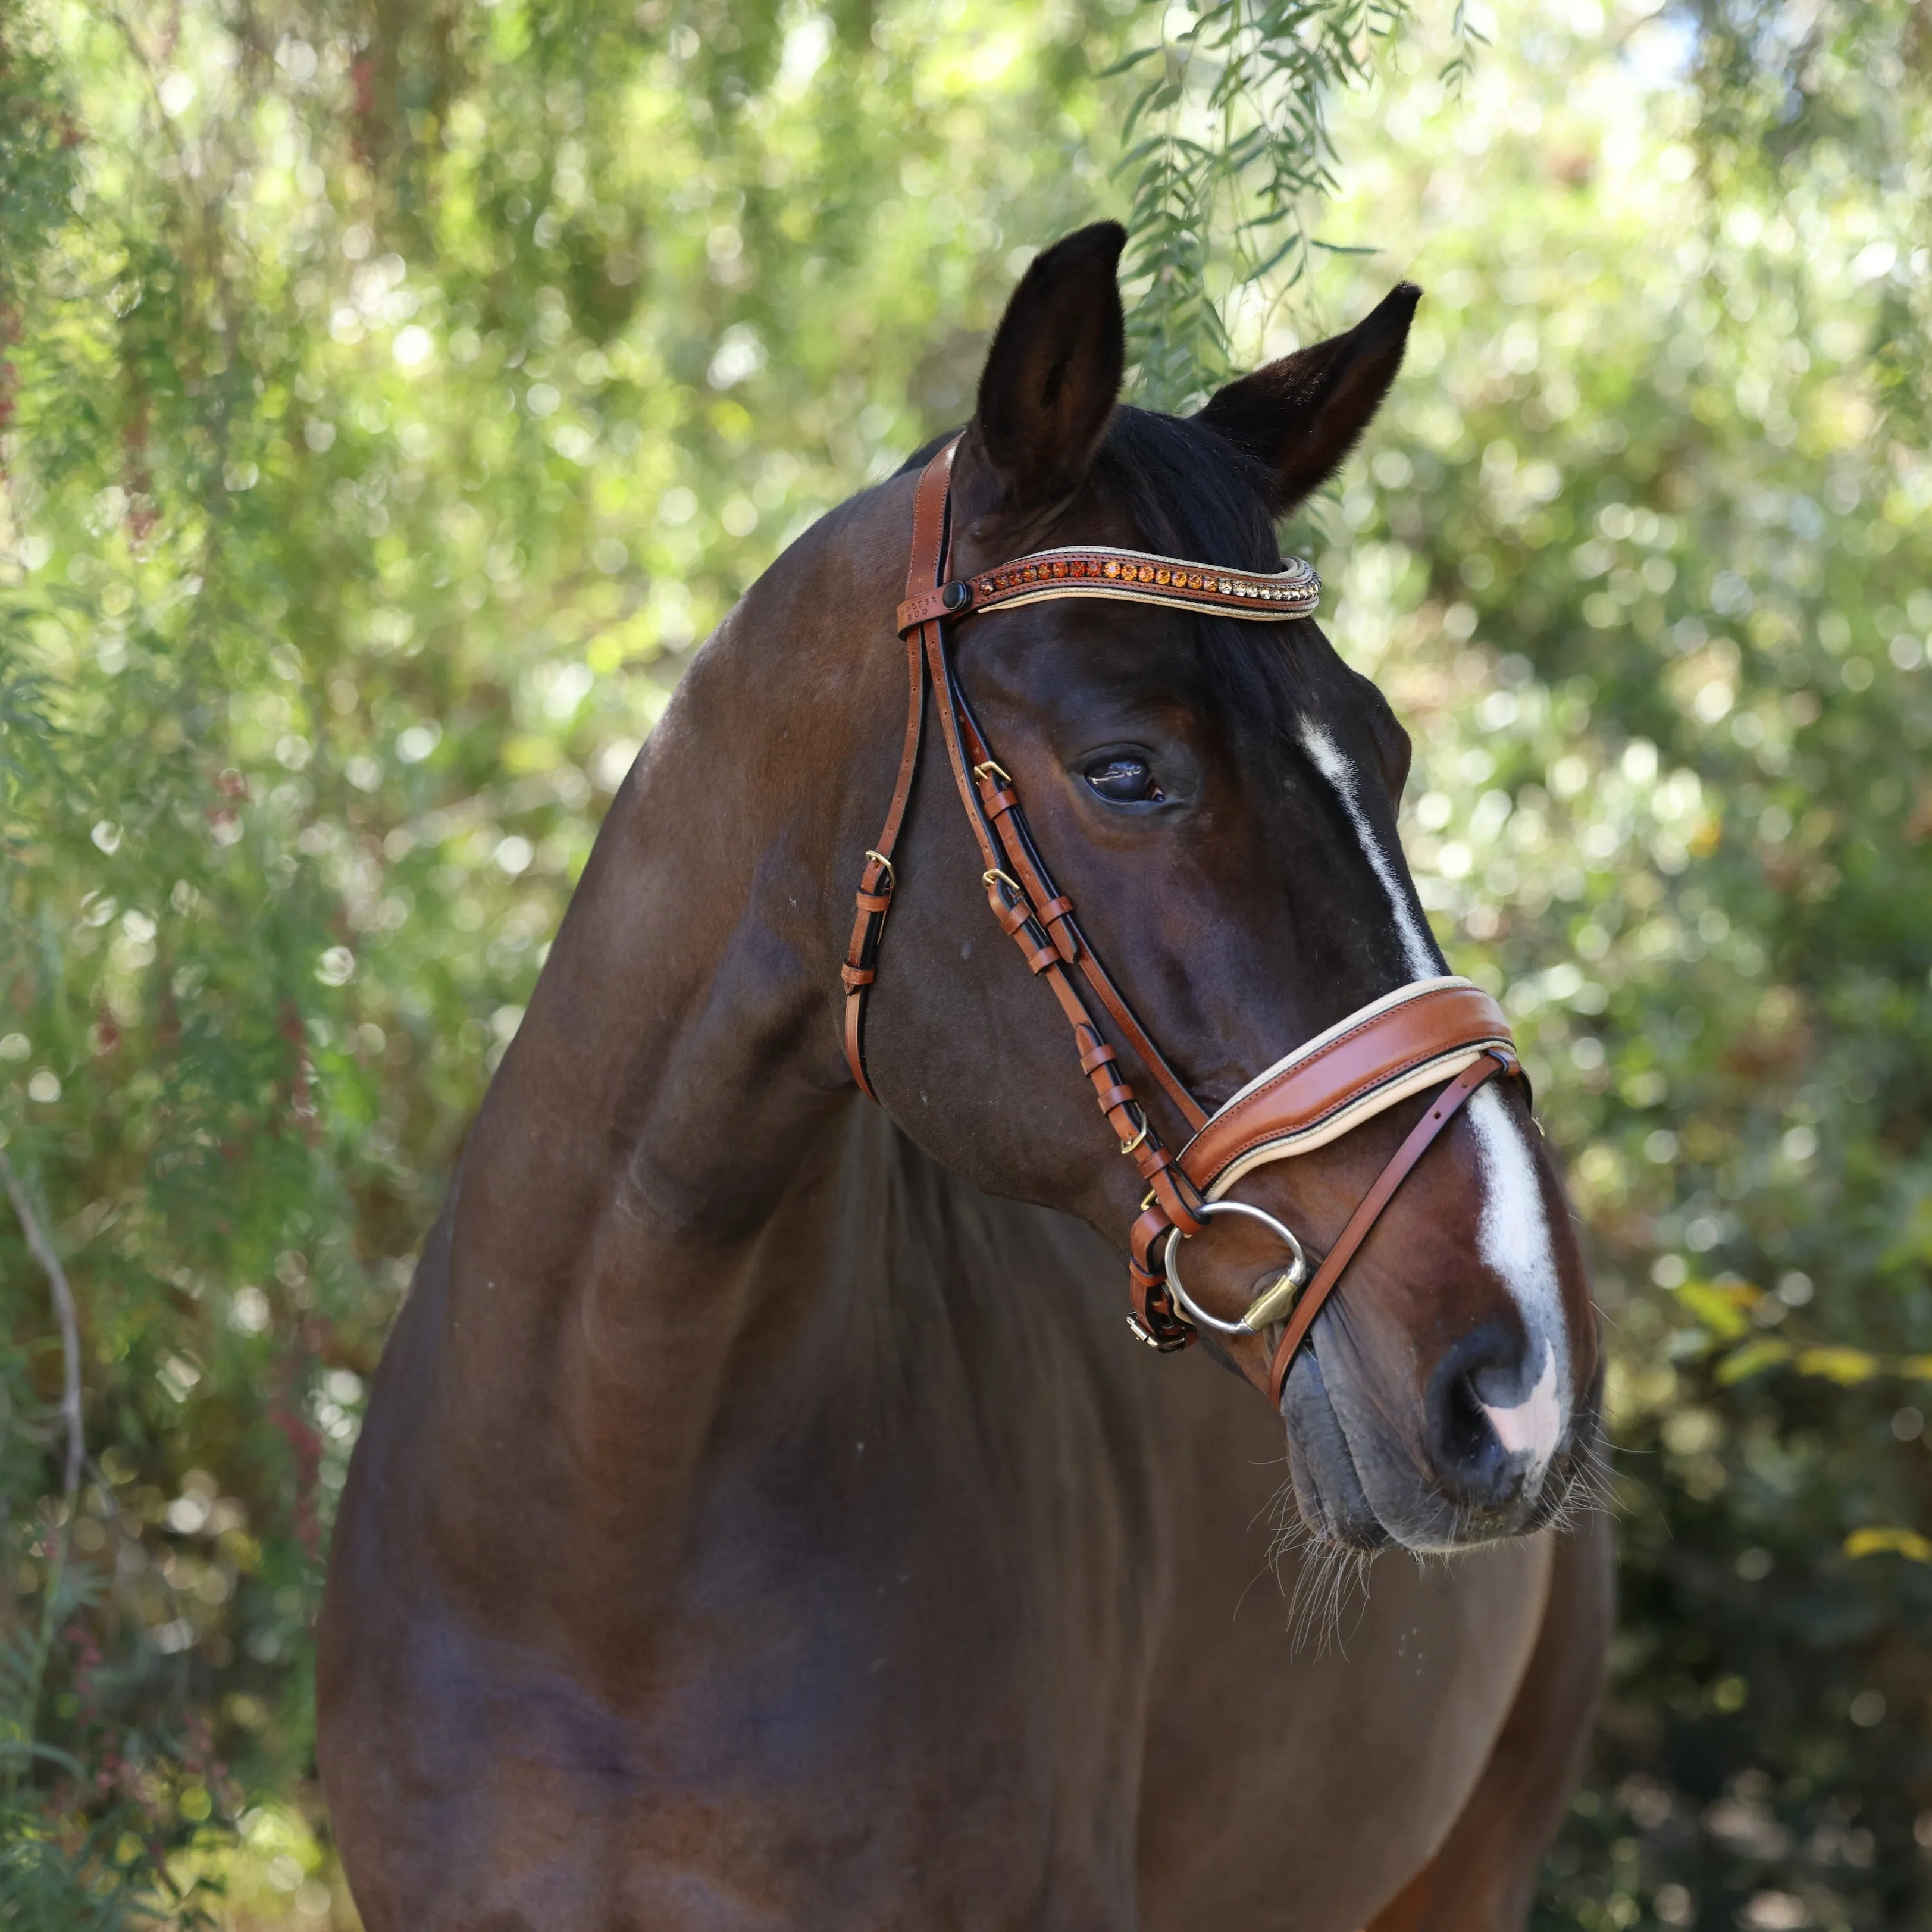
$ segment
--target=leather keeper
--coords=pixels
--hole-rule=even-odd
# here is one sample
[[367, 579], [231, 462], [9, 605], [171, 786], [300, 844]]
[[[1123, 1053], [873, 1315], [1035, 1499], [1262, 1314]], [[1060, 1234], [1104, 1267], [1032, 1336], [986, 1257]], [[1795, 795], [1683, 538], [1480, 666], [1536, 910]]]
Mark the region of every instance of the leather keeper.
[[1160, 1277], [1136, 1275], [1131, 1281], [1131, 1300], [1134, 1316], [1140, 1330], [1161, 1352], [1173, 1352], [1192, 1345], [1197, 1338], [1196, 1329], [1174, 1309]]
[[1147, 1209], [1136, 1219], [1130, 1234], [1130, 1274], [1148, 1275], [1150, 1280], [1159, 1278], [1154, 1268], [1151, 1251], [1154, 1244], [1174, 1226], [1165, 1209], [1156, 1203]]
[[1155, 1196], [1156, 1206], [1180, 1234], [1191, 1238], [1204, 1232], [1208, 1224], [1205, 1217], [1196, 1213], [1193, 1204], [1182, 1192], [1183, 1186], [1198, 1200], [1198, 1194], [1184, 1169], [1166, 1148], [1156, 1144], [1144, 1171]]

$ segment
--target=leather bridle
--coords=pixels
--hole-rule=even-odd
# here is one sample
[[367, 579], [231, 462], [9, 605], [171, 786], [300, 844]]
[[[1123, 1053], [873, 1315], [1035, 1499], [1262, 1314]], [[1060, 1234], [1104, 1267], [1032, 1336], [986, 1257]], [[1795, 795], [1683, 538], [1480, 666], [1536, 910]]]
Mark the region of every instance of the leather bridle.
[[[1012, 779], [994, 759], [956, 679], [946, 628], [975, 615], [1058, 598], [1113, 598], [1274, 622], [1311, 614], [1319, 598], [1319, 580], [1305, 562], [1264, 574], [1101, 546], [1039, 551], [967, 578], [950, 578], [951, 474], [956, 436], [927, 464], [916, 490], [910, 568], [897, 626], [907, 647], [908, 705], [901, 761], [883, 830], [866, 857], [842, 979], [846, 1058], [861, 1091], [877, 1101], [863, 1055], [866, 1010], [897, 879], [892, 856], [920, 759], [929, 686], [936, 694], [938, 728], [968, 824], [985, 861], [983, 880], [994, 916], [1060, 1004], [1099, 1107], [1149, 1189], [1130, 1237], [1130, 1328], [1162, 1353], [1191, 1346], [1202, 1324], [1232, 1334], [1274, 1337], [1268, 1391], [1279, 1408], [1288, 1370], [1324, 1304], [1401, 1183], [1466, 1102], [1489, 1078], [1521, 1071], [1508, 1025], [1496, 1001], [1465, 979], [1421, 980], [1376, 1000], [1267, 1069], [1210, 1113], [1198, 1102], [1134, 1016], [1038, 855]], [[1274, 1216], [1224, 1196], [1254, 1167], [1325, 1146], [1402, 1100], [1433, 1087], [1442, 1088], [1330, 1247], [1311, 1282], [1298, 1238]], [[1190, 1298], [1178, 1274], [1180, 1245], [1222, 1213], [1261, 1220], [1282, 1238], [1294, 1260], [1234, 1323], [1211, 1316]], [[1192, 1134], [1178, 1155], [1168, 1150], [1126, 1077], [1090, 998], [1183, 1117]]]

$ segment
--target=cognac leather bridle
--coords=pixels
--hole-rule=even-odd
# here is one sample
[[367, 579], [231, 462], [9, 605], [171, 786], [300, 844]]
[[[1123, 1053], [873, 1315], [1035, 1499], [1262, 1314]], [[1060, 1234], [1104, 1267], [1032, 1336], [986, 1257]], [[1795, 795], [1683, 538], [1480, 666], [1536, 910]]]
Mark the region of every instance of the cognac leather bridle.
[[[929, 686], [936, 694], [938, 727], [968, 824], [985, 861], [983, 880], [994, 916], [1060, 1004], [1099, 1107], [1149, 1188], [1130, 1237], [1130, 1328], [1162, 1353], [1191, 1346], [1203, 1325], [1228, 1334], [1265, 1336], [1276, 1327], [1268, 1390], [1278, 1408], [1289, 1370], [1322, 1306], [1404, 1178], [1473, 1093], [1494, 1076], [1521, 1072], [1508, 1022], [1494, 999], [1464, 979], [1420, 980], [1370, 1003], [1267, 1069], [1210, 1113], [1197, 1102], [1134, 1016], [1038, 855], [1012, 778], [994, 759], [956, 679], [946, 628], [974, 615], [1060, 598], [1114, 598], [1276, 622], [1312, 613], [1319, 597], [1319, 580], [1304, 562], [1264, 574], [1111, 548], [1081, 546], [1036, 553], [963, 579], [949, 577], [953, 439], [930, 460], [917, 484], [907, 592], [896, 617], [907, 650], [908, 705], [902, 758], [883, 830], [866, 857], [842, 979], [846, 1058], [861, 1091], [877, 1101], [863, 1055], [866, 1009], [897, 880], [892, 856], [920, 759]], [[1405, 1099], [1435, 1086], [1442, 1089], [1363, 1198], [1310, 1282], [1299, 1239], [1274, 1216], [1224, 1196], [1253, 1168], [1324, 1146]], [[1282, 1239], [1293, 1261], [1233, 1323], [1202, 1310], [1186, 1293], [1178, 1270], [1180, 1246], [1225, 1213], [1259, 1220]], [[1187, 1124], [1192, 1136], [1177, 1154], [1169, 1150], [1126, 1078], [1089, 995]]]

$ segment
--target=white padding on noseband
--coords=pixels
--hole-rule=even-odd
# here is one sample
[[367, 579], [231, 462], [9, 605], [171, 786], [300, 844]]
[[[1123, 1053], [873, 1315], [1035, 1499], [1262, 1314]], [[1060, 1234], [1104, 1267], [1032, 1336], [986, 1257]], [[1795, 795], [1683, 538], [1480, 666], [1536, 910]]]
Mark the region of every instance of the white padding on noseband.
[[[1456, 1048], [1350, 1100], [1346, 1106], [1306, 1128], [1264, 1142], [1249, 1150], [1214, 1177], [1204, 1191], [1208, 1201], [1219, 1201], [1245, 1174], [1262, 1165], [1310, 1152], [1345, 1136], [1365, 1120], [1417, 1094], [1453, 1078], [1472, 1064], [1486, 1049], [1486, 1042]], [[1448, 988], [1479, 989], [1462, 976], [1438, 976], [1404, 986], [1354, 1012], [1257, 1075], [1214, 1112], [1209, 1126], [1245, 1099], [1279, 1078], [1361, 1024], [1419, 997]], [[1508, 1038], [1500, 1036], [1495, 1045], [1509, 1047]]]
[[1204, 1192], [1210, 1202], [1220, 1199], [1240, 1178], [1261, 1165], [1309, 1153], [1342, 1136], [1364, 1122], [1406, 1098], [1454, 1078], [1480, 1058], [1486, 1048], [1480, 1046], [1462, 1048], [1426, 1063], [1400, 1078], [1366, 1093], [1310, 1128], [1257, 1144], [1222, 1172]]
[[1355, 1010], [1258, 1073], [1215, 1111], [1214, 1118], [1225, 1113], [1250, 1094], [1318, 1052], [1354, 1028], [1413, 999], [1441, 989], [1466, 987], [1474, 991], [1474, 983], [1462, 976], [1439, 976], [1408, 983]]

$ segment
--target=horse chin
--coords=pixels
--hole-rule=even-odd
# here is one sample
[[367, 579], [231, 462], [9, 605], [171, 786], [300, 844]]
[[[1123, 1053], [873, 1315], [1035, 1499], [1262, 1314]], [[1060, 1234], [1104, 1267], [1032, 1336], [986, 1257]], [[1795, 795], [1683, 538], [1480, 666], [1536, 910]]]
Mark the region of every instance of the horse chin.
[[1368, 1498], [1347, 1433], [1330, 1399], [1315, 1350], [1305, 1348], [1291, 1371], [1283, 1391], [1282, 1412], [1287, 1431], [1291, 1474], [1296, 1504], [1304, 1522], [1316, 1543], [1358, 1550], [1377, 1550], [1396, 1540]]

